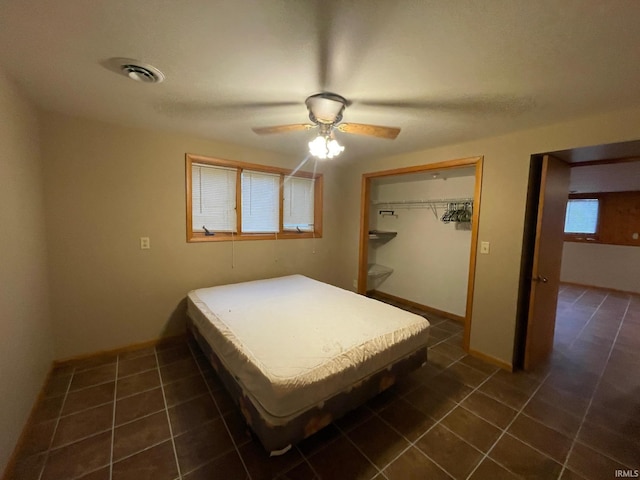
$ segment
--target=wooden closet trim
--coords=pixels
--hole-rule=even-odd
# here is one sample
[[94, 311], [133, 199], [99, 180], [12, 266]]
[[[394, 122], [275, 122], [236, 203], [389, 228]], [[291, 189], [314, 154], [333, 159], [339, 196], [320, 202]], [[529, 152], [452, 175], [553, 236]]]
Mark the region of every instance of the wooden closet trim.
[[357, 288], [357, 292], [364, 295], [367, 287], [368, 233], [368, 227], [370, 210], [371, 180], [378, 178], [439, 170], [437, 171], [475, 166], [474, 208], [472, 218], [471, 241], [467, 297], [464, 320], [464, 328], [463, 347], [468, 353], [469, 349], [474, 288], [478, 240], [479, 215], [481, 196], [483, 157], [477, 156], [434, 163], [366, 173], [362, 174], [360, 225], [359, 252], [359, 262]]

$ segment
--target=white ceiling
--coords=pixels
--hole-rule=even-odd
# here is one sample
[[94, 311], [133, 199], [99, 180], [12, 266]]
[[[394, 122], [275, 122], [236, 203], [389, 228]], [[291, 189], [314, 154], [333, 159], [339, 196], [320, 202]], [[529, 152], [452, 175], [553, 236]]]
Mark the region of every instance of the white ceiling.
[[[302, 156], [313, 133], [302, 131], [259, 138], [250, 127], [307, 122], [306, 96], [322, 91], [336, 92], [352, 102], [345, 112], [343, 121], [400, 127], [402, 131], [395, 141], [337, 133], [340, 142], [346, 145], [345, 159], [386, 155], [487, 136], [593, 113], [640, 105], [640, 3], [636, 0], [350, 0], [179, 0], [57, 0], [0, 0], [0, 65], [42, 108], [127, 125], [193, 133], [214, 139]], [[159, 68], [167, 77], [163, 84], [149, 85], [134, 82], [104, 67], [112, 56], [133, 58]]]

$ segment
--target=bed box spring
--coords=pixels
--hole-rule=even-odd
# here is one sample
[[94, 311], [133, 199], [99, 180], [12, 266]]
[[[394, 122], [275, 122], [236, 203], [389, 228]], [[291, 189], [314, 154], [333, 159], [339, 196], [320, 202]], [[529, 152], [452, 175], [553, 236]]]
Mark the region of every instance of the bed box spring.
[[393, 385], [398, 377], [421, 367], [427, 361], [427, 350], [426, 346], [417, 350], [386, 368], [371, 375], [344, 391], [338, 393], [323, 403], [302, 413], [281, 425], [274, 425], [262, 417], [233, 376], [226, 369], [191, 319], [188, 320], [188, 330], [202, 350], [240, 410], [245, 420], [267, 451], [272, 452], [280, 452], [313, 434]]

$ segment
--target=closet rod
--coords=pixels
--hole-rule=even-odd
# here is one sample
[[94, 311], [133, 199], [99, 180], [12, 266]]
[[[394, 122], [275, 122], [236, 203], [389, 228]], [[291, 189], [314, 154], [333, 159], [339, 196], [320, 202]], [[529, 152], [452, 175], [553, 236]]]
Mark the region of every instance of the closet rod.
[[378, 201], [372, 202], [372, 206], [390, 206], [399, 207], [406, 206], [423, 205], [428, 206], [434, 204], [443, 204], [446, 206], [451, 203], [468, 203], [473, 204], [473, 198], [443, 198], [439, 199], [430, 199], [426, 200], [422, 199], [416, 200], [405, 200], [383, 201]]
[[372, 205], [378, 207], [378, 211], [382, 208], [391, 208], [395, 209], [408, 208], [429, 208], [437, 219], [439, 218], [437, 208], [443, 208], [448, 209], [451, 204], [467, 204], [473, 209], [473, 198], [448, 198], [446, 199], [414, 200], [406, 200], [382, 202], [378, 201], [372, 202]]

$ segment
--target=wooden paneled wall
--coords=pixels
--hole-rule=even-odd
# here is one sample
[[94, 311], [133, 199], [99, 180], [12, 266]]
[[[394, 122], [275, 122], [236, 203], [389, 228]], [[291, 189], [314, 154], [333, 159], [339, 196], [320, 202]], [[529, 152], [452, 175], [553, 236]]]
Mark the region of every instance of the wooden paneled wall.
[[585, 242], [617, 245], [640, 246], [640, 191], [630, 191], [626, 192], [610, 192], [586, 194], [574, 194], [569, 196], [570, 199], [581, 198], [599, 198], [599, 215], [597, 231], [596, 235], [565, 235], [565, 241]]

